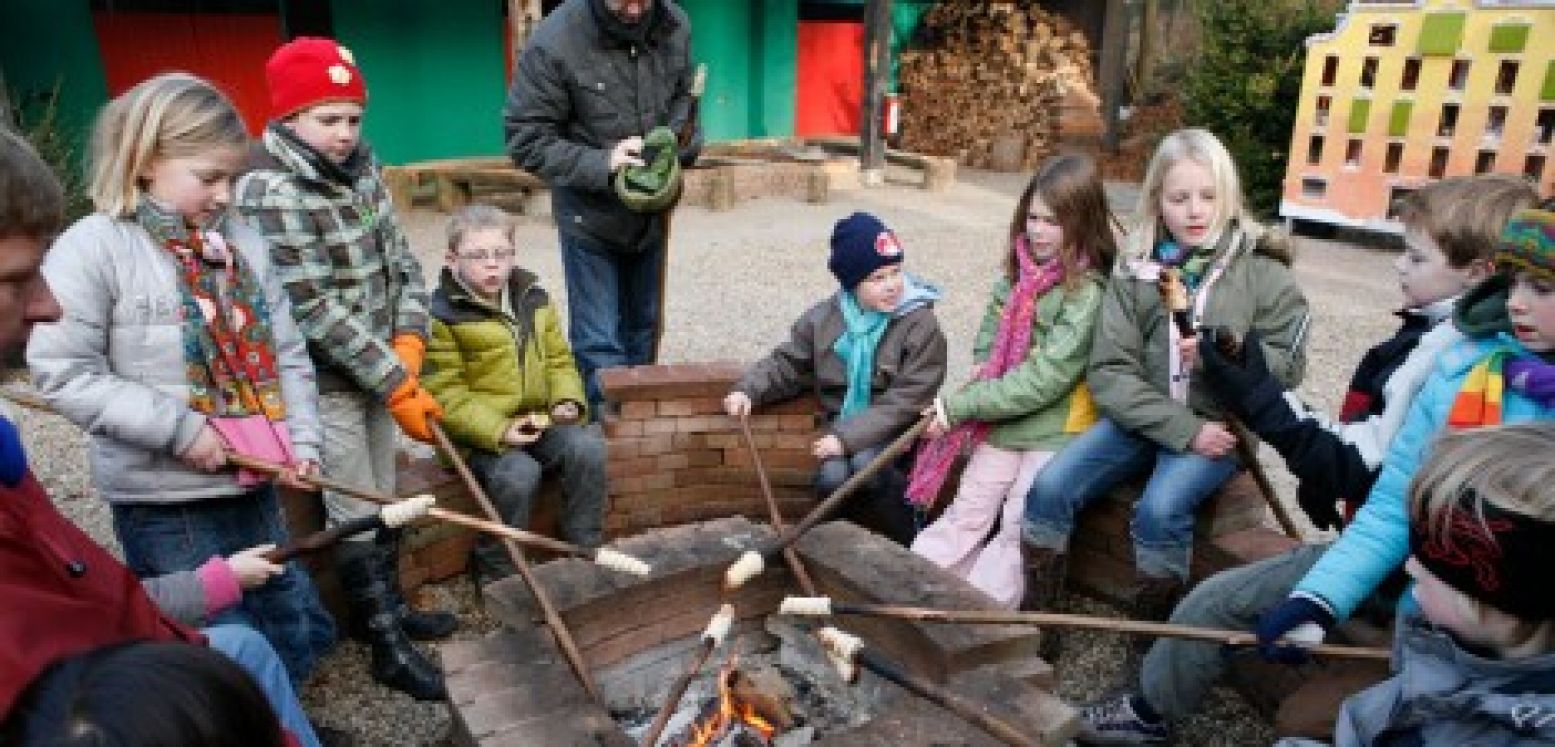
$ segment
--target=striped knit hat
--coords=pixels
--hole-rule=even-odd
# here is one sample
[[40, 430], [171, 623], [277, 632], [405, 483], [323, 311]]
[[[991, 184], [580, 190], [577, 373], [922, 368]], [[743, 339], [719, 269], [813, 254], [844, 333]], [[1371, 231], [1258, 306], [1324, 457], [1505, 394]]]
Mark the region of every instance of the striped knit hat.
[[[1494, 256], [1494, 260], [1499, 270], [1523, 269], [1555, 281], [1555, 209], [1537, 209], [1531, 208], [1519, 211], [1513, 215], [1502, 232]], [[1551, 203], [1546, 203], [1545, 208], [1555, 208]]]

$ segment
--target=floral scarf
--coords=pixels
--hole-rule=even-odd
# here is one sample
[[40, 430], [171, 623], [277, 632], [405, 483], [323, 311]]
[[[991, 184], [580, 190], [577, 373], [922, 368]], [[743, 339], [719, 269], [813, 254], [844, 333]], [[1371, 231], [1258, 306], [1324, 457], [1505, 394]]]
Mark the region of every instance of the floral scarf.
[[225, 215], [203, 227], [189, 226], [183, 218], [145, 198], [137, 208], [136, 219], [175, 260], [182, 311], [183, 346], [190, 405], [196, 411], [216, 417], [242, 417], [258, 414], [273, 422], [284, 420], [285, 414], [270, 324], [270, 313], [260, 281], [222, 234]]
[[[975, 382], [998, 379], [1028, 358], [1038, 300], [1063, 279], [1062, 264], [1055, 257], [1039, 264], [1031, 257], [1027, 238], [1022, 234], [1015, 239], [1019, 277], [1006, 302], [988, 359], [974, 373]], [[958, 425], [939, 438], [931, 440], [919, 450], [910, 475], [906, 496], [908, 502], [926, 511], [938, 496], [956, 458], [964, 449], [976, 447], [986, 439], [992, 425], [984, 421], [969, 420]]]

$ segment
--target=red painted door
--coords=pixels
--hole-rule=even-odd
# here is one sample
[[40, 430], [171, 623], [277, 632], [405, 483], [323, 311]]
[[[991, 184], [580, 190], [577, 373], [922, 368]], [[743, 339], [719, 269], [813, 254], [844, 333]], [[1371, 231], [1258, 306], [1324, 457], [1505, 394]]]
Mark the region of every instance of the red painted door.
[[269, 56], [283, 41], [278, 13], [179, 13], [98, 11], [92, 14], [110, 95], [116, 95], [159, 73], [180, 70], [211, 80], [235, 102], [251, 132], [257, 134], [265, 125], [270, 105], [262, 68]]
[[862, 97], [863, 53], [864, 29], [862, 23], [847, 21], [801, 21], [798, 26], [797, 45], [797, 96], [795, 118], [795, 133], [799, 136], [845, 134], [857, 134]]

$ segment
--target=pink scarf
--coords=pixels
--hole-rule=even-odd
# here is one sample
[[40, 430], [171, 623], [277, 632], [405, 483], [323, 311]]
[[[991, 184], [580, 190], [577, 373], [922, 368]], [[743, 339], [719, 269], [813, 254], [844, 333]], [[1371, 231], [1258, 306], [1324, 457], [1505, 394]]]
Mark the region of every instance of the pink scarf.
[[[1029, 351], [1038, 300], [1062, 280], [1062, 265], [1055, 257], [1039, 265], [1030, 255], [1027, 238], [1022, 234], [1015, 239], [1019, 277], [1006, 302], [990, 356], [974, 374], [975, 381], [998, 379], [1024, 361]], [[926, 511], [931, 508], [941, 489], [957, 456], [965, 449], [974, 448], [983, 442], [991, 428], [989, 422], [969, 420], [956, 426], [939, 438], [928, 441], [918, 452], [910, 476], [906, 496], [908, 502]]]

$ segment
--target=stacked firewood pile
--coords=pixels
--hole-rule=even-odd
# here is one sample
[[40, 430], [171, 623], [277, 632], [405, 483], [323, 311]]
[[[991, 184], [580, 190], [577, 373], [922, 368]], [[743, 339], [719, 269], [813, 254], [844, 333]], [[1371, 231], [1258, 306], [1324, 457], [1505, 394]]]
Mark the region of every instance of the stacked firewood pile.
[[967, 166], [1008, 170], [1029, 170], [1059, 146], [1061, 110], [1067, 103], [1096, 101], [1090, 46], [1084, 35], [1068, 20], [1039, 8], [1032, 0], [948, 0], [934, 7], [923, 16], [913, 40], [901, 56], [899, 78], [903, 95], [902, 148], [916, 152], [955, 157]]

